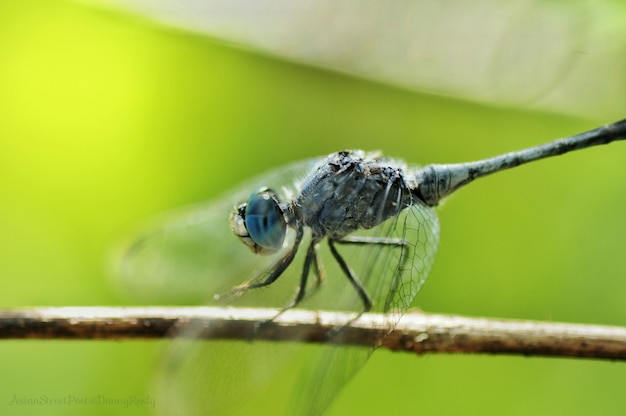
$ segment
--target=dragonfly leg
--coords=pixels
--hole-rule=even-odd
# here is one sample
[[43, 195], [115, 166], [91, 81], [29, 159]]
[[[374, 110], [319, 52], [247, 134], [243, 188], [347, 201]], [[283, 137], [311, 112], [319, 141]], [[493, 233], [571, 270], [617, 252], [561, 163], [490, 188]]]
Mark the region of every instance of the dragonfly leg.
[[325, 271], [318, 252], [319, 245], [315, 244], [313, 249], [314, 251], [313, 256], [314, 254], [314, 260], [313, 265], [314, 275], [316, 279], [316, 287], [319, 287], [325, 280]]
[[296, 228], [296, 236], [293, 246], [286, 255], [279, 260], [269, 275], [263, 280], [259, 281], [259, 277], [245, 282], [232, 288], [231, 290], [224, 294], [215, 296], [215, 299], [228, 303], [232, 302], [242, 296], [246, 292], [252, 289], [268, 286], [277, 280], [292, 262], [295, 257], [304, 234], [302, 227], [298, 226]]
[[303, 237], [303, 229], [299, 225], [296, 229], [296, 237], [292, 248], [278, 263], [271, 273], [265, 280], [254, 283], [250, 281], [236, 287], [245, 290], [258, 288], [267, 286], [276, 281], [289, 266], [295, 257]]
[[[280, 311], [269, 320], [257, 323], [253, 332], [255, 335], [264, 326], [274, 321], [286, 311], [296, 306], [304, 299], [306, 292], [306, 287], [311, 266], [312, 263], [316, 274], [319, 273], [317, 264], [318, 260], [317, 249], [318, 241], [312, 241], [308, 248], [303, 267], [300, 281], [300, 285], [297, 291], [295, 298], [290, 302], [279, 310]], [[318, 282], [316, 287], [319, 287], [319, 275], [317, 278]]]
[[274, 321], [286, 311], [298, 305], [304, 298], [306, 294], [306, 287], [311, 266], [313, 265], [315, 276], [316, 274], [316, 284], [315, 288], [319, 287], [324, 278], [320, 273], [320, 269], [323, 270], [317, 251], [318, 247], [318, 241], [313, 241], [308, 248], [303, 267], [301, 277], [300, 284], [298, 288], [297, 293], [293, 300], [283, 307], [278, 313], [268, 320], [257, 324], [255, 330], [255, 334], [264, 325]]
[[[305, 259], [302, 271], [299, 288], [295, 297], [291, 302], [281, 309], [279, 313], [272, 319], [274, 319], [287, 310], [296, 306], [304, 299], [306, 292], [306, 287], [311, 266], [313, 264], [314, 269], [317, 269], [318, 256], [317, 255], [317, 242], [313, 241], [309, 246]], [[316, 287], [319, 286], [319, 275], [317, 279], [318, 281]], [[318, 274], [318, 271], [314, 272]]]
[[[343, 244], [352, 244], [359, 245], [372, 244], [390, 246], [393, 248], [399, 248], [400, 252], [399, 259], [400, 265], [399, 267], [403, 269], [408, 259], [407, 250], [410, 250], [410, 243], [404, 239], [400, 238], [373, 237], [363, 236], [348, 236], [350, 237], [345, 237], [340, 240], [335, 240], [335, 242]], [[391, 285], [390, 283], [390, 295], [386, 302], [390, 302], [392, 298], [392, 294], [396, 291], [400, 282], [400, 277], [398, 274]], [[385, 309], [388, 308], [386, 304]]]
[[334, 244], [335, 240], [328, 239], [329, 246], [332, 254], [335, 259], [348, 279], [359, 295], [363, 303], [364, 307], [363, 312], [368, 312], [372, 307], [372, 302], [368, 295], [366, 290], [355, 274], [352, 271], [341, 256], [336, 249]]

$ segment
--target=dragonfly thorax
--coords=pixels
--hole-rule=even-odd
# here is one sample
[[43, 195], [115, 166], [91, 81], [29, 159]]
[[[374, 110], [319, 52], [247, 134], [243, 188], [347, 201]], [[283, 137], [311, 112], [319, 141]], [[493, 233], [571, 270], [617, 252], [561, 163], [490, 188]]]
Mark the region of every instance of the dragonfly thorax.
[[326, 160], [303, 181], [300, 194], [296, 200], [293, 209], [297, 211], [303, 224], [311, 228], [315, 239], [327, 236], [333, 239], [340, 239], [350, 233], [359, 229], [370, 229], [398, 213], [411, 204], [412, 196], [402, 165], [390, 159], [382, 158], [375, 154], [368, 154], [361, 151], [342, 151], [328, 156]]

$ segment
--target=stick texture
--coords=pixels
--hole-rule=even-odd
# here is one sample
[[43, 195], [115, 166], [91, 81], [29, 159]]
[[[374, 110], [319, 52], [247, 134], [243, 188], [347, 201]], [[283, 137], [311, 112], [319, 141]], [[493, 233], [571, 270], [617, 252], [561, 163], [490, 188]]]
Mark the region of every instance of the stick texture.
[[417, 354], [434, 353], [477, 353], [530, 355], [626, 360], [626, 328], [606, 326], [477, 318], [415, 312], [406, 314], [393, 331], [387, 335], [385, 315], [365, 314], [355, 320], [352, 314], [332, 312], [316, 312], [296, 309], [287, 311], [274, 320], [278, 311], [271, 309], [219, 308], [209, 307], [58, 307], [54, 308], [36, 308], [0, 311], [0, 339], [100, 339], [107, 340], [160, 338], [185, 336], [184, 328], [190, 324], [206, 326], [210, 331], [200, 331], [206, 339], [255, 339], [320, 343], [328, 342], [328, 330], [341, 328], [340, 337], [334, 337], [332, 341], [351, 345], [378, 346], [398, 351], [412, 352]]

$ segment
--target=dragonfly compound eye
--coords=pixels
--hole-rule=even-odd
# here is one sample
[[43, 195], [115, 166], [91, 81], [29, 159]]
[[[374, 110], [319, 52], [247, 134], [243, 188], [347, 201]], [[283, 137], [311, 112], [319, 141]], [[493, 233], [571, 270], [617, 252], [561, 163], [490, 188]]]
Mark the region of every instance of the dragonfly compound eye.
[[263, 254], [271, 254], [277, 251], [282, 247], [286, 234], [286, 221], [280, 206], [276, 194], [272, 191], [265, 188], [250, 196], [247, 203], [239, 205], [236, 212], [231, 215], [231, 227], [235, 234], [256, 253]]

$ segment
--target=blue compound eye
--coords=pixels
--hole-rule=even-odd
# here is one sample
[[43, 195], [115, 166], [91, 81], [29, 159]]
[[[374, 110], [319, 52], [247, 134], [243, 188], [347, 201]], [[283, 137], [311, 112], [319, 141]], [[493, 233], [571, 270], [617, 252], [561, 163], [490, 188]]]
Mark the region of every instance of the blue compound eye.
[[245, 225], [250, 237], [254, 243], [260, 246], [267, 251], [276, 251], [282, 247], [286, 233], [286, 221], [275, 195], [272, 191], [266, 189], [260, 191], [249, 198], [245, 211]]

